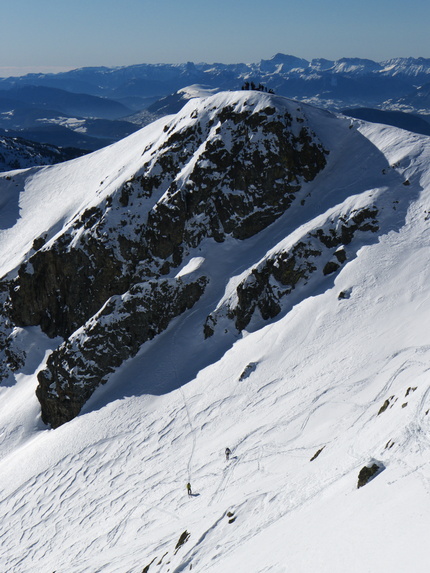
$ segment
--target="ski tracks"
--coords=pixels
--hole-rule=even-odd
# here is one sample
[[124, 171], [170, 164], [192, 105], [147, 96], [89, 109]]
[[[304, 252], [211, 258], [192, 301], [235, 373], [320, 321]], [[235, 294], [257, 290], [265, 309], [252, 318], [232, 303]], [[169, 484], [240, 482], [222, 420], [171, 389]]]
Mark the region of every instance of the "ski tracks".
[[191, 482], [192, 464], [193, 459], [196, 447], [196, 441], [195, 430], [191, 420], [190, 412], [188, 407], [186, 398], [185, 393], [182, 387], [180, 387], [180, 391], [183, 399], [184, 405], [185, 410], [190, 430], [190, 435], [192, 439], [191, 444], [191, 450], [187, 466], [188, 477], [188, 481]]
[[236, 455], [228, 464], [224, 469], [219, 483], [215, 490], [214, 495], [213, 493], [212, 498], [208, 504], [208, 506], [212, 506], [213, 503], [221, 501], [225, 494], [226, 489], [233, 476], [234, 471], [237, 465], [239, 460]]

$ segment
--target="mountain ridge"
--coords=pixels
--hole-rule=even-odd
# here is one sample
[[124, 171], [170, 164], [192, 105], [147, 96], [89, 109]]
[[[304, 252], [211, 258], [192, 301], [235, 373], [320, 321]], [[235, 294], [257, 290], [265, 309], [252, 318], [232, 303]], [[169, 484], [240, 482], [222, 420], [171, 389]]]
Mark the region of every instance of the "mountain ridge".
[[[330, 86], [330, 81], [336, 78], [354, 80], [359, 87], [362, 82], [374, 82], [374, 100], [381, 104], [387, 98], [378, 86], [384, 78], [390, 85], [392, 96], [405, 96], [420, 84], [428, 83], [430, 76], [430, 58], [395, 58], [380, 62], [358, 58], [341, 58], [337, 60], [314, 59], [310, 61], [294, 56], [279, 53], [268, 60], [247, 64], [197, 63], [189, 62], [185, 64], [143, 64], [113, 68], [83, 68], [57, 74], [36, 74], [15, 78], [0, 78], [0, 90], [25, 84], [58, 87], [74, 92], [82, 91], [89, 94], [117, 99], [132, 97], [141, 97], [140, 110], [145, 105], [144, 101], [152, 97], [157, 99], [192, 84], [201, 84], [220, 89], [239, 89], [244, 81], [252, 79], [257, 83], [270, 84], [280, 96], [295, 97], [302, 93], [309, 97], [316, 97], [323, 86]], [[333, 100], [347, 97], [331, 86]], [[352, 100], [353, 94], [347, 94], [348, 99]]]
[[221, 63], [145, 64], [112, 68], [103, 67], [83, 68], [57, 74], [32, 74], [15, 78], [0, 78], [0, 127], [17, 130], [20, 137], [58, 146], [70, 146], [94, 150], [118, 140], [163, 115], [178, 112], [191, 91], [197, 91], [195, 86], [204, 86], [208, 93], [228, 90], [235, 91], [246, 85], [262, 85], [280, 95], [334, 111], [355, 107], [407, 112], [430, 116], [430, 100], [427, 93], [430, 75], [430, 60], [423, 58], [395, 58], [381, 62], [360, 58], [341, 58], [337, 60], [318, 58], [309, 61], [295, 56], [278, 53], [270, 59], [254, 63], [225, 64]]
[[[193, 569], [204, 571], [318, 571], [322, 573], [380, 569], [423, 573], [427, 570], [429, 404], [428, 365], [430, 343], [428, 331], [430, 145], [428, 137], [335, 114], [275, 95], [242, 90], [189, 101], [179, 113], [162, 119], [110, 147], [63, 164], [0, 175], [1, 272], [4, 321], [1, 339], [9, 372], [1, 385], [0, 477], [3, 488], [0, 512], [9, 525], [0, 532], [2, 569], [25, 573], [35, 565], [47, 570], [165, 573]], [[52, 430], [43, 423], [36, 390], [56, 402], [89, 383], [93, 374], [97, 385], [76, 416]], [[90, 293], [105, 290], [94, 310], [86, 308], [84, 286]], [[68, 311], [64, 293], [82, 289], [78, 300]], [[358, 478], [377, 468], [368, 484], [357, 490]], [[62, 323], [55, 312], [77, 314]], [[42, 332], [35, 310], [46, 313]], [[223, 459], [226, 445], [233, 451], [230, 461]], [[29, 311], [29, 326], [22, 325], [25, 308]], [[194, 292], [175, 304], [187, 287]], [[188, 497], [185, 483], [191, 482], [193, 495]], [[212, 334], [204, 327], [210, 315]], [[122, 354], [122, 365], [112, 364]]]

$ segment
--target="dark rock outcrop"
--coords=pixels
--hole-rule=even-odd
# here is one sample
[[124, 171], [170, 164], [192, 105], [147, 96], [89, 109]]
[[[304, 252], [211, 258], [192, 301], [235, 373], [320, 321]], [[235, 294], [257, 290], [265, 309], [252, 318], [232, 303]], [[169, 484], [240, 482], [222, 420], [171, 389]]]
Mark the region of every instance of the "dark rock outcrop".
[[7, 310], [7, 304], [8, 294], [10, 287], [8, 281], [0, 281], [0, 349], [3, 354], [3, 360], [0, 360], [0, 380], [7, 378], [10, 372], [14, 372], [18, 370], [24, 365], [26, 356], [25, 351], [14, 343], [14, 323], [10, 321]]
[[37, 396], [41, 404], [43, 421], [55, 428], [77, 416], [82, 407], [98, 386], [106, 382], [108, 376], [127, 359], [137, 354], [141, 345], [166, 329], [171, 320], [193, 306], [203, 293], [207, 280], [203, 277], [194, 282], [185, 283], [181, 280], [167, 279], [134, 285], [125, 295], [112, 297], [95, 316], [51, 354], [48, 360], [46, 369], [38, 374], [39, 385], [36, 391]]
[[310, 461], [314, 461], [321, 453], [324, 450], [325, 446], [321, 447], [323, 448], [318, 449], [315, 453], [310, 459]]
[[181, 535], [179, 538], [177, 543], [175, 547], [174, 554], [176, 554], [181, 547], [188, 541], [190, 537], [190, 534], [186, 529]]
[[245, 368], [239, 378], [239, 381], [242, 381], [249, 377], [256, 369], [257, 367], [257, 363], [253, 362], [250, 362]]
[[382, 463], [378, 462], [378, 463], [374, 462], [371, 466], [365, 466], [360, 470], [358, 478], [357, 488], [360, 488], [367, 484], [386, 468]]
[[388, 408], [390, 404], [390, 400], [388, 399], [386, 399], [384, 403], [380, 408], [378, 412], [378, 416], [379, 415], [384, 412]]
[[281, 312], [283, 301], [299, 284], [306, 285], [319, 269], [323, 275], [331, 274], [339, 271], [347, 260], [347, 255], [343, 245], [349, 245], [356, 233], [374, 233], [378, 230], [377, 209], [367, 207], [342, 217], [335, 221], [328, 222], [324, 228], [320, 228], [305, 235], [287, 250], [283, 250], [264, 259], [240, 282], [236, 289], [237, 299], [234, 304], [209, 315], [204, 328], [205, 337], [212, 336], [220, 315], [226, 314], [227, 318], [234, 321], [237, 330], [241, 331], [247, 327], [257, 310], [263, 320], [273, 319]]
[[32, 256], [27, 264], [22, 265], [10, 291], [9, 314], [12, 321], [19, 326], [39, 326], [50, 337], [60, 336], [66, 339], [90, 317], [97, 312], [111, 295], [125, 291], [130, 285], [130, 276], [126, 273], [122, 274], [122, 266], [114, 255], [113, 251], [101, 243], [92, 240], [88, 241], [86, 251], [82, 248], [70, 249], [64, 240], [60, 239], [52, 248], [40, 250]]
[[[295, 200], [304, 183], [312, 180], [325, 166], [328, 153], [313, 132], [303, 111], [279, 98], [257, 94], [226, 94], [223, 105], [210, 98], [197, 110], [190, 102], [144, 150], [141, 168], [107, 197], [100, 191], [102, 199], [79, 214], [54, 239], [47, 233], [35, 238], [32, 249], [8, 288], [7, 317], [11, 327], [39, 326], [51, 338], [62, 337], [64, 342], [49, 358], [46, 369], [39, 374], [38, 398], [41, 403], [43, 420], [55, 427], [76, 416], [90, 395], [123, 361], [137, 352], [142, 344], [166, 328], [170, 320], [194, 304], [204, 290], [203, 281], [187, 284], [163, 282], [160, 277], [169, 276], [207, 238], [221, 243], [228, 237], [245, 241], [279, 218]], [[296, 269], [293, 257], [279, 265], [280, 280], [291, 287], [309, 270], [306, 264]], [[277, 301], [260, 297], [258, 301], [264, 316], [271, 317], [280, 311]], [[10, 348], [10, 360], [3, 351], [3, 376], [19, 364], [19, 355]], [[245, 305], [256, 293], [244, 287], [240, 299]], [[248, 312], [238, 312], [237, 321], [241, 328], [248, 321]]]
[[[206, 237], [222, 243], [227, 235], [244, 240], [260, 231], [285, 212], [294, 200], [303, 182], [312, 180], [325, 166], [327, 153], [299, 114], [296, 118], [271, 106], [256, 111], [255, 102], [238, 111], [231, 103], [220, 109], [209, 109], [203, 117], [196, 115], [190, 125], [181, 129], [179, 120], [167, 126], [165, 140], [151, 152], [153, 157], [145, 163], [141, 171], [98, 207], [89, 208], [51, 245], [42, 246], [22, 266], [10, 290], [10, 315], [14, 323], [20, 326], [38, 325], [51, 337], [59, 335], [66, 338], [89, 319], [109, 297], [127, 291], [134, 283], [165, 274], [180, 264], [191, 248], [196, 248]], [[185, 178], [181, 176], [182, 169], [191, 163], [193, 167]]]

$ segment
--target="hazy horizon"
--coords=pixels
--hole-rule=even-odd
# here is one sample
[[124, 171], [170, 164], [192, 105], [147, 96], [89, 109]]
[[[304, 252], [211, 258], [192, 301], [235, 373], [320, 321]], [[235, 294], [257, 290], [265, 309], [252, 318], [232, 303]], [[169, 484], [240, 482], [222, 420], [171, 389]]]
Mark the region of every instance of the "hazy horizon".
[[[33, 66], [11, 67], [0, 67], [0, 78], [16, 77], [20, 77], [32, 74], [53, 74], [65, 72], [88, 67], [97, 67], [118, 68], [136, 65], [142, 65], [146, 64], [153, 65], [178, 65], [187, 63], [186, 61], [182, 62], [170, 62], [166, 61], [160, 62], [147, 62], [143, 61], [132, 64], [116, 65], [111, 66], [103, 64], [99, 66], [80, 66], [76, 67], [68, 66]], [[269, 60], [277, 54], [268, 57], [262, 57], [257, 60], [252, 60], [232, 62], [224, 62], [220, 60], [216, 62], [199, 60], [189, 60], [196, 64], [201, 63], [213, 64], [218, 63], [226, 64], [229, 63], [241, 63], [248, 64], [257, 63], [263, 60]], [[348, 58], [348, 56], [343, 56], [334, 59], [321, 56], [316, 56], [313, 58], [304, 58], [297, 54], [284, 54], [304, 59], [310, 62], [315, 59], [321, 58], [336, 61], [344, 58]], [[385, 60], [373, 60], [379, 63], [396, 58], [419, 58], [424, 56], [417, 56], [399, 55]], [[361, 58], [358, 56], [349, 56], [350, 59], [358, 58], [371, 60], [373, 58]]]
[[397, 57], [430, 57], [427, 24], [430, 19], [430, 4], [421, 0], [412, 0], [406, 5], [398, 0], [380, 0], [377, 4], [364, 0], [360, 3], [346, 4], [337, 0], [328, 0], [323, 4], [314, 0], [305, 0], [300, 3], [277, 0], [266, 0], [264, 4], [251, 0], [237, 0], [233, 3], [223, 0], [213, 3], [202, 3], [195, 0], [179, 3], [169, 0], [126, 0], [121, 3], [110, 0], [77, 0], [73, 3], [59, 3], [52, 0], [21, 0], [1, 7], [4, 26], [0, 40], [0, 75], [6, 76], [98, 66], [114, 67], [141, 64], [197, 62], [250, 63], [270, 58], [278, 52], [308, 59], [321, 58], [337, 60], [343, 57], [355, 57], [382, 61]]

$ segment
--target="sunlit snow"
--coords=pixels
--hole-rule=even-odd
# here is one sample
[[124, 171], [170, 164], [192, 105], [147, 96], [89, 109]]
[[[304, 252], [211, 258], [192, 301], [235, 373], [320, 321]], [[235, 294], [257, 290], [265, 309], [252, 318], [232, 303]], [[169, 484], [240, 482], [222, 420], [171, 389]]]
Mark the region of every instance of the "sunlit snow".
[[[285, 216], [247, 242], [204, 243], [177, 272], [177, 277], [204, 270], [211, 277], [210, 289], [194, 308], [175, 319], [166, 331], [147, 344], [98, 389], [77, 418], [53, 431], [41, 423], [39, 405], [35, 396], [36, 375], [54, 344], [35, 327], [16, 332], [31, 349], [27, 365], [0, 387], [0, 518], [0, 570], [5, 572], [140, 573], [150, 563], [149, 573], [210, 572], [221, 573], [361, 573], [366, 572], [425, 573], [429, 570], [427, 544], [430, 521], [430, 138], [387, 127], [341, 118], [307, 107], [308, 123], [331, 151], [326, 168], [306, 189], [320, 192], [321, 201], [297, 212], [294, 224]], [[240, 275], [251, 265], [298, 236], [318, 217], [325, 220], [333, 213], [365, 203], [370, 196], [379, 201], [390, 223], [373, 244], [365, 244], [341, 272], [274, 320], [241, 334], [219, 332], [205, 341], [201, 326], [213, 307], [230, 298]], [[56, 166], [0, 175], [0, 233], [3, 275], [16, 269], [37, 236], [46, 233], [49, 241], [100, 196], [109, 195], [143, 166], [146, 146], [162, 137], [169, 117], [91, 155]], [[376, 461], [386, 468], [364, 488], [356, 489], [359, 470]], [[211, 106], [237, 101], [238, 110], [247, 94], [218, 94], [211, 99]], [[176, 543], [185, 530], [190, 538], [175, 552]], [[228, 462], [223, 453], [227, 446], [233, 451]], [[187, 496], [186, 483], [192, 483], [193, 496]], [[207, 105], [192, 100], [188, 107]], [[387, 399], [388, 407], [378, 414]]]

